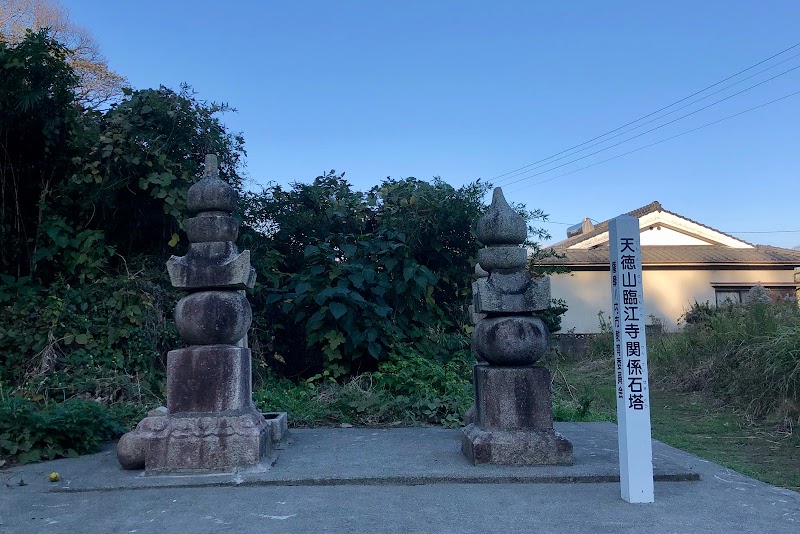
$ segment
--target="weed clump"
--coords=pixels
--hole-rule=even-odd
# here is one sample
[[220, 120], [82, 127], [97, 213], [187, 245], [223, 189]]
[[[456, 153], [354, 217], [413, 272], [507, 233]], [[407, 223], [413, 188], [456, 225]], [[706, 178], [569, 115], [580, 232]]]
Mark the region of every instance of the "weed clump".
[[790, 424], [796, 424], [800, 419], [800, 311], [794, 302], [772, 302], [755, 293], [742, 304], [729, 304], [717, 307], [697, 303], [682, 317], [685, 324], [683, 331], [666, 337], [650, 351], [652, 369], [662, 380], [689, 391], [708, 391], [741, 409], [754, 418], [776, 417]]

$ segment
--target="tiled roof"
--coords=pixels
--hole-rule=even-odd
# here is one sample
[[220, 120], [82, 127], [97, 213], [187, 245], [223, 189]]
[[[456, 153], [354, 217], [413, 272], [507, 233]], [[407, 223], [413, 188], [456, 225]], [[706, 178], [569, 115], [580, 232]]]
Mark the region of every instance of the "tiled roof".
[[[691, 219], [665, 209], [662, 206], [658, 200], [627, 213], [626, 215], [638, 218], [653, 212], [665, 212], [721, 234], [736, 240], [752, 245], [752, 244], [703, 224]], [[586, 233], [579, 234], [552, 245], [553, 249], [565, 249], [572, 246], [608, 231], [610, 220], [606, 220], [594, 226], [592, 230]]]
[[[732, 248], [719, 245], [682, 245], [678, 246], [642, 246], [642, 264], [647, 265], [782, 265], [789, 267], [795, 266], [800, 267], [800, 251], [764, 245], [757, 245], [753, 248]], [[589, 249], [576, 249], [566, 250], [560, 246], [556, 250], [566, 257], [560, 258], [551, 257], [542, 260], [541, 264], [572, 266], [609, 265], [609, 250], [606, 246]]]

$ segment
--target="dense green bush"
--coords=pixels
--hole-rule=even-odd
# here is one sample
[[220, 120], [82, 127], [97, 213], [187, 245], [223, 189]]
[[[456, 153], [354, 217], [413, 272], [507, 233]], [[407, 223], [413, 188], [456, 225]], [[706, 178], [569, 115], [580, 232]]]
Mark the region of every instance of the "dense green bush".
[[18, 397], [12, 397], [5, 400], [0, 400], [0, 458], [10, 458], [20, 463], [26, 463], [61, 457], [71, 457], [94, 451], [102, 443], [126, 431], [125, 415], [124, 411], [116, 411], [96, 402], [82, 399], [72, 399], [59, 404], [53, 404], [43, 407], [31, 401]]
[[4, 318], [0, 325], [0, 378], [32, 398], [46, 400], [63, 400], [78, 395], [110, 402], [133, 400], [140, 402], [157, 402], [162, 396], [165, 352], [179, 345], [171, 315], [177, 295], [169, 285], [160, 269], [146, 268], [131, 274], [98, 277], [92, 284], [72, 285], [61, 279], [46, 287], [0, 275], [0, 309]]

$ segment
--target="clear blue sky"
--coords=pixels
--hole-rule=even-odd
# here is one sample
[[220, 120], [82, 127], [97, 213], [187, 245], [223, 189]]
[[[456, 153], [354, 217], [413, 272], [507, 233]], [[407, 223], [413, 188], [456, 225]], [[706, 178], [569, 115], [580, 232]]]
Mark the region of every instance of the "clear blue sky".
[[[138, 88], [191, 84], [202, 99], [227, 102], [239, 111], [223, 118], [228, 127], [244, 134], [248, 151], [247, 166], [252, 184], [307, 182], [328, 169], [342, 170], [357, 189], [366, 190], [385, 177], [441, 178], [455, 186], [480, 178], [503, 185], [507, 180], [493, 178], [592, 138], [693, 93], [799, 42], [800, 1], [604, 1], [269, 1], [139, 0], [131, 3], [102, 0], [62, 0], [75, 21], [92, 31], [112, 67]], [[540, 185], [534, 183], [639, 147], [800, 90], [800, 68], [692, 116], [597, 155], [504, 188], [508, 199], [543, 209], [557, 223], [576, 223], [586, 216], [601, 221], [658, 199], [667, 209], [727, 232], [799, 230], [800, 95], [662, 144]], [[799, 57], [669, 117], [675, 118], [800, 64]], [[800, 233], [737, 234], [750, 242], [790, 247], [800, 243]], [[799, 47], [747, 73], [753, 73], [800, 52]], [[563, 237], [566, 225], [547, 224], [556, 241]], [[661, 124], [655, 121], [630, 136]]]

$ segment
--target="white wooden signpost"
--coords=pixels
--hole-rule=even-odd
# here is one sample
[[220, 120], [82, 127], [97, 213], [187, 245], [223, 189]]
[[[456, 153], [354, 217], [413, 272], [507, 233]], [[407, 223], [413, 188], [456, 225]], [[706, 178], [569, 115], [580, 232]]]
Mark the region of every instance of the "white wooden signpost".
[[642, 271], [639, 222], [637, 218], [624, 215], [609, 221], [609, 236], [612, 302], [614, 333], [613, 341], [617, 395], [617, 408], [621, 495], [622, 499], [631, 503], [648, 503], [654, 501], [651, 429], [647, 357], [645, 333], [645, 309], [642, 286]]

